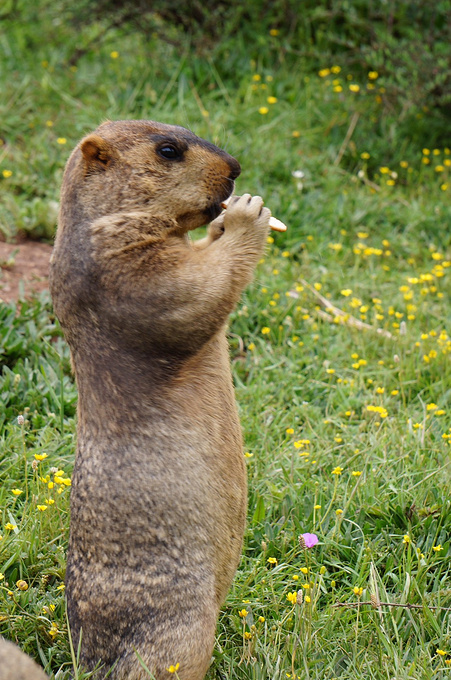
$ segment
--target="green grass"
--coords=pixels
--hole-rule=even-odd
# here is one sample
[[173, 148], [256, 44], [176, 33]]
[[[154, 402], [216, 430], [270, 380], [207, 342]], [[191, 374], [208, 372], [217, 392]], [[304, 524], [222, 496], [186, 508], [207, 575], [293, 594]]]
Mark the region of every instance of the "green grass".
[[[277, 43], [259, 63], [251, 63], [238, 35], [233, 58], [236, 70], [190, 53], [179, 58], [174, 48], [156, 41], [149, 47], [140, 39], [113, 33], [71, 69], [64, 63], [80, 40], [69, 28], [43, 22], [41, 26], [14, 25], [0, 36], [0, 48], [5, 66], [2, 77], [0, 172], [1, 191], [0, 228], [7, 239], [23, 232], [51, 239], [62, 168], [73, 144], [105, 118], [145, 117], [184, 125], [226, 148], [243, 163], [236, 192], [260, 193], [274, 213], [290, 226], [286, 234], [276, 235], [230, 323], [230, 338], [233, 369], [245, 441], [249, 482], [248, 528], [243, 559], [220, 619], [213, 665], [207, 678], [254, 679], [266, 678], [439, 679], [448, 676], [451, 657], [450, 514], [451, 370], [450, 274], [451, 268], [449, 150], [428, 143], [428, 129], [438, 124], [435, 112], [391, 111], [384, 106], [382, 83], [367, 91], [367, 80], [347, 79], [347, 72], [318, 75], [321, 65], [274, 59]], [[71, 666], [63, 586], [68, 529], [68, 482], [73, 464], [76, 396], [67, 349], [47, 295], [33, 301], [0, 306], [1, 363], [0, 458], [0, 633], [13, 640], [59, 678], [70, 678]], [[299, 534], [316, 532], [320, 543], [307, 551], [300, 548]], [[369, 605], [371, 598], [402, 607]], [[353, 327], [351, 317], [369, 326]], [[349, 84], [360, 84], [359, 92], [349, 91]], [[330, 304], [346, 313], [343, 321]], [[38, 44], [37, 33], [49, 37]], [[79, 38], [88, 41], [89, 28]]]

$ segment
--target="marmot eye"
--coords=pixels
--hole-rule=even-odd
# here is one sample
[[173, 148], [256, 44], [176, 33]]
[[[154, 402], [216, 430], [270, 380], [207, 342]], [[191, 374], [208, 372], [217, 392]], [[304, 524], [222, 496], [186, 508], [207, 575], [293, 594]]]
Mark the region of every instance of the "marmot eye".
[[177, 159], [181, 158], [181, 154], [178, 149], [174, 146], [170, 144], [165, 144], [158, 149], [158, 153], [163, 157], [170, 160]]

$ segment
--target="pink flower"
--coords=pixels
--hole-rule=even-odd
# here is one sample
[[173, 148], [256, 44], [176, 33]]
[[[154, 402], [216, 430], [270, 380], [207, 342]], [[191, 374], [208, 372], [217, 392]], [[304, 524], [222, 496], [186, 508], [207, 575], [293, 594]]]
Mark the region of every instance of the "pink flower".
[[301, 547], [306, 548], [311, 548], [316, 545], [319, 541], [317, 535], [310, 533], [303, 533], [299, 538], [300, 543]]

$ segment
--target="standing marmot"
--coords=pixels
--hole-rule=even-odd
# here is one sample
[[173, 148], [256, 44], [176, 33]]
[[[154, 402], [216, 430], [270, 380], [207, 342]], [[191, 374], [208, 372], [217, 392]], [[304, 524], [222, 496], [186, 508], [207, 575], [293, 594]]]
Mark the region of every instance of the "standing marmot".
[[220, 215], [220, 203], [230, 195], [241, 167], [233, 157], [183, 128], [146, 121], [107, 122], [81, 141], [68, 161], [63, 182], [60, 217], [52, 262], [50, 285], [55, 309], [70, 347], [79, 393], [77, 450], [71, 497], [71, 520], [67, 575], [68, 614], [75, 647], [82, 631], [82, 663], [91, 670], [100, 659], [106, 672], [116, 661], [111, 680], [149, 680], [136, 651], [158, 680], [171, 676], [166, 669], [177, 664], [180, 680], [202, 680], [210, 664], [218, 612], [230, 585], [240, 557], [246, 510], [246, 481], [240, 429], [231, 377], [225, 326], [264, 249], [270, 214], [260, 198], [247, 195], [231, 199], [226, 213], [210, 224], [208, 237], [193, 247], [186, 233]]

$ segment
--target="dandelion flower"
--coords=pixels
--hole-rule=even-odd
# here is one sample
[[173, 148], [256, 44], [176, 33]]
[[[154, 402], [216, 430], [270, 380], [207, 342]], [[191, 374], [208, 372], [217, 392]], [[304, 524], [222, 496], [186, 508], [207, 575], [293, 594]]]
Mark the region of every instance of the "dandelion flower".
[[110, 57], [113, 59], [117, 59], [119, 56], [119, 52], [115, 50], [110, 53]]
[[268, 113], [269, 111], [269, 109], [267, 107], [263, 106], [264, 107], [260, 107], [258, 110], [261, 115], [264, 115]]
[[4, 177], [6, 179], [11, 177], [13, 173], [11, 170], [6, 169], [2, 171], [3, 178]]
[[333, 469], [332, 474], [336, 475], [338, 476], [342, 474], [343, 468], [339, 466], [338, 466]]
[[293, 592], [289, 592], [286, 597], [288, 597], [287, 598], [291, 604], [296, 604], [297, 598], [297, 592], [295, 591]]

